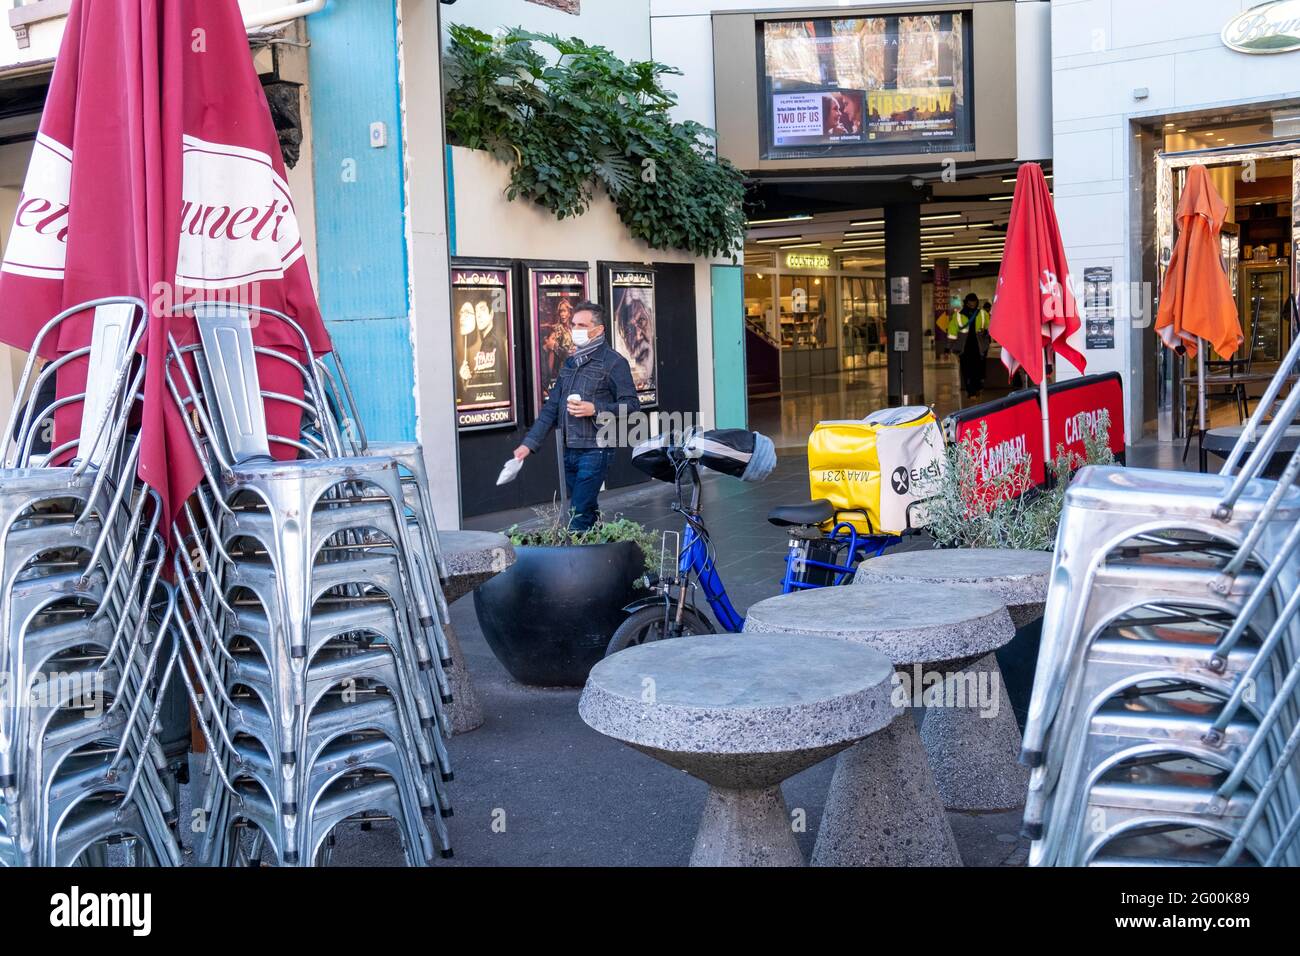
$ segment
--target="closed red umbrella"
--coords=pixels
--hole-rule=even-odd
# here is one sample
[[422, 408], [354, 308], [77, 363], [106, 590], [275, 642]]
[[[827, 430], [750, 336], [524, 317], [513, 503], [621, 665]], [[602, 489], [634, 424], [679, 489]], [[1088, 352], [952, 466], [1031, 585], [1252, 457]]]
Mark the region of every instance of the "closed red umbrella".
[[1045, 464], [1053, 459], [1048, 427], [1047, 379], [1050, 369], [1048, 352], [1058, 354], [1084, 373], [1087, 359], [1067, 342], [1082, 327], [1070, 285], [1069, 269], [1052, 200], [1040, 165], [1028, 162], [1019, 168], [1008, 224], [1005, 248], [993, 304], [990, 334], [1002, 347], [1002, 361], [1011, 376], [1022, 367], [1032, 382], [1039, 385]]
[[[202, 475], [180, 417], [168, 399], [162, 372], [169, 331], [182, 345], [196, 340], [192, 320], [170, 315], [172, 306], [205, 299], [258, 304], [288, 313], [307, 329], [314, 350], [325, 353], [331, 347], [312, 290], [274, 126], [252, 61], [237, 0], [73, 0], [39, 133], [0, 274], [0, 340], [26, 350], [47, 318], [76, 303], [112, 295], [135, 295], [150, 304], [140, 478], [161, 492], [173, 515]], [[47, 359], [89, 343], [92, 314], [84, 313], [65, 324], [57, 341], [44, 344]], [[300, 397], [302, 384], [282, 362], [262, 366], [264, 387]], [[268, 428], [272, 433], [297, 435], [298, 411], [290, 404], [268, 406]], [[301, 353], [296, 340], [278, 323], [257, 324], [254, 341]], [[79, 391], [85, 377], [85, 365], [60, 370], [59, 393]], [[75, 432], [79, 422], [70, 416], [56, 420], [56, 444]]]

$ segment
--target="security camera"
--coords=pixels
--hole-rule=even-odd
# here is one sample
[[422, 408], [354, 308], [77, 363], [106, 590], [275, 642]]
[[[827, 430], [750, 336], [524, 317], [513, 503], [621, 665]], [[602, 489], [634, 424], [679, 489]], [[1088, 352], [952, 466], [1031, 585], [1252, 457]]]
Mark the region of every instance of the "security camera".
[[913, 178], [911, 181], [911, 185], [913, 189], [918, 190], [922, 190], [925, 186], [925, 181], [919, 178]]

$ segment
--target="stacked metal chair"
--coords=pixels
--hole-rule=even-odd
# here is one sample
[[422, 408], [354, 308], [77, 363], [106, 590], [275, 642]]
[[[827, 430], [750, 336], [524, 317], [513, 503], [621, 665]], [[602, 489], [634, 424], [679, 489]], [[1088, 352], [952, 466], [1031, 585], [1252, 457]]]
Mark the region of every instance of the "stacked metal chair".
[[[317, 359], [318, 377], [325, 387], [328, 405], [332, 411], [341, 439], [341, 453], [362, 456], [375, 455], [392, 459], [397, 463], [401, 477], [409, 531], [419, 541], [415, 553], [424, 586], [436, 604], [439, 626], [437, 630], [443, 651], [447, 652], [445, 628], [451, 621], [443, 587], [449, 576], [439, 540], [422, 448], [417, 442], [390, 441], [372, 442], [368, 439], [340, 355], [332, 354], [328, 360]], [[449, 657], [444, 663], [451, 666]]]
[[[175, 836], [176, 781], [157, 738], [162, 713], [160, 690], [177, 672], [178, 649], [170, 633], [175, 595], [161, 577], [164, 565], [160, 499], [136, 480], [140, 438], [130, 432], [144, 370], [136, 351], [146, 324], [143, 302], [114, 297], [80, 304], [53, 318], [40, 332], [22, 374], [18, 395], [0, 445], [5, 457], [0, 473], [0, 677], [0, 864], [32, 866], [104, 863], [115, 855], [137, 864], [178, 865], [181, 855]], [[36, 373], [37, 352], [70, 321], [82, 322], [91, 321], [90, 344], [60, 356]], [[89, 364], [83, 393], [48, 400], [48, 385], [65, 365], [83, 359]], [[41, 455], [33, 450], [52, 436], [53, 415], [74, 416], [80, 405], [79, 433]]]
[[[205, 468], [205, 482], [173, 534], [185, 544], [174, 557], [180, 600], [178, 635], [202, 692], [194, 703], [209, 752], [210, 780], [201, 800], [205, 826], [198, 857], [207, 865], [251, 864], [267, 856], [283, 866], [328, 863], [334, 829], [346, 821], [394, 821], [409, 865], [425, 865], [435, 854], [452, 855], [443, 818], [452, 812], [445, 784], [453, 778], [446, 750], [449, 656], [444, 632], [436, 546], [422, 471], [409, 471], [405, 484], [397, 456], [364, 453], [348, 428], [341, 428], [337, 383], [295, 322], [280, 313], [258, 309], [257, 322], [279, 322], [297, 338], [304, 361], [287, 352], [253, 345], [251, 311], [215, 303], [191, 306], [201, 339], [196, 346], [171, 348], [169, 386]], [[300, 411], [301, 426], [294, 435], [267, 434], [265, 402], [288, 401]], [[260, 381], [258, 358], [264, 368], [290, 368], [302, 383], [303, 399], [267, 390]], [[270, 450], [276, 445], [291, 449], [292, 460], [275, 460]]]
[[1278, 370], [1219, 475], [1111, 467], [1082, 469], [1068, 490], [1057, 542], [1036, 677], [1023, 739], [1022, 759], [1033, 768], [1025, 813], [1025, 831], [1032, 839], [1030, 865], [1295, 865], [1300, 862], [1300, 759], [1300, 623], [1300, 488], [1300, 451], [1293, 455], [1277, 481], [1261, 478], [1300, 405], [1300, 389], [1294, 388], [1280, 406], [1277, 398], [1300, 358], [1299, 342]]

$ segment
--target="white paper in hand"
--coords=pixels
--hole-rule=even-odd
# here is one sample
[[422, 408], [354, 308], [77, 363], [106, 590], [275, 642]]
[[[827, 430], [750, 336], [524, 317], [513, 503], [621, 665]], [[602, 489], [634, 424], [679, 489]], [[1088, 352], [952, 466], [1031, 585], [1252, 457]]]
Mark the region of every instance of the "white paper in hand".
[[512, 458], [505, 463], [497, 479], [496, 483], [497, 487], [506, 484], [512, 481], [516, 478], [523, 466], [523, 460]]

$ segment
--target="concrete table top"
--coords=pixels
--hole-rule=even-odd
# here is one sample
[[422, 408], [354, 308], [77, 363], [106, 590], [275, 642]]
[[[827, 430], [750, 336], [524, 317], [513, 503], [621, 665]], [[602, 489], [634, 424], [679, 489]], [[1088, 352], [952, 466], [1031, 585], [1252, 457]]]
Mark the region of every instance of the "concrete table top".
[[[913, 577], [861, 586], [829, 587], [777, 596], [750, 607], [744, 631], [816, 636], [860, 643], [886, 654], [902, 670], [912, 669], [913, 695], [924, 682], [921, 670], [935, 671], [946, 691], [964, 686], [966, 674], [984, 682], [984, 694], [993, 698], [996, 721], [985, 720], [980, 709], [946, 705], [926, 712], [922, 743], [909, 716], [900, 719], [888, 732], [865, 740], [840, 757], [813, 859], [814, 865], [955, 865], [961, 860], [943, 810], [945, 804], [964, 808], [1007, 807], [1022, 799], [1024, 775], [1015, 760], [1020, 738], [992, 653], [1016, 635], [1012, 615], [998, 591], [966, 584], [919, 582]], [[911, 844], [891, 847], [884, 833], [907, 833]], [[918, 756], [928, 752], [931, 773], [917, 773]], [[961, 758], [957, 770], [943, 757], [950, 752]], [[994, 781], [988, 788], [971, 789], [972, 780]], [[895, 556], [912, 559], [943, 552], [919, 552]]]
[[722, 755], [787, 752], [847, 744], [880, 729], [894, 718], [896, 710], [889, 698], [893, 667], [883, 655], [846, 642], [830, 642], [816, 638], [757, 635], [709, 635], [654, 642], [633, 647], [600, 662], [592, 669], [578, 707], [581, 716], [594, 730], [631, 744], [673, 752]]
[[707, 635], [672, 639], [635, 646], [601, 661], [592, 669], [578, 706], [582, 719], [594, 729], [707, 782], [710, 786], [690, 862], [694, 866], [796, 866], [804, 864], [780, 788], [780, 782], [891, 724], [899, 711], [891, 699], [893, 667], [887, 658], [862, 646], [817, 638], [758, 635]]
[[905, 581], [985, 587], [997, 593], [1008, 607], [1044, 604], [1046, 599], [1053, 558], [1052, 552], [1007, 549], [939, 549], [888, 554], [861, 562], [854, 580], [855, 585]]
[[451, 603], [515, 563], [515, 551], [507, 536], [494, 532], [472, 531], [439, 531], [438, 539], [448, 576], [443, 585], [446, 600]]
[[992, 592], [966, 586], [936, 585], [920, 588], [914, 583], [885, 582], [871, 587], [829, 587], [781, 595], [760, 601], [749, 609], [744, 629], [748, 633], [767, 633], [832, 638], [863, 644], [886, 655], [897, 666], [966, 660], [983, 656], [1009, 642], [1014, 635], [1012, 620], [1002, 598]]

